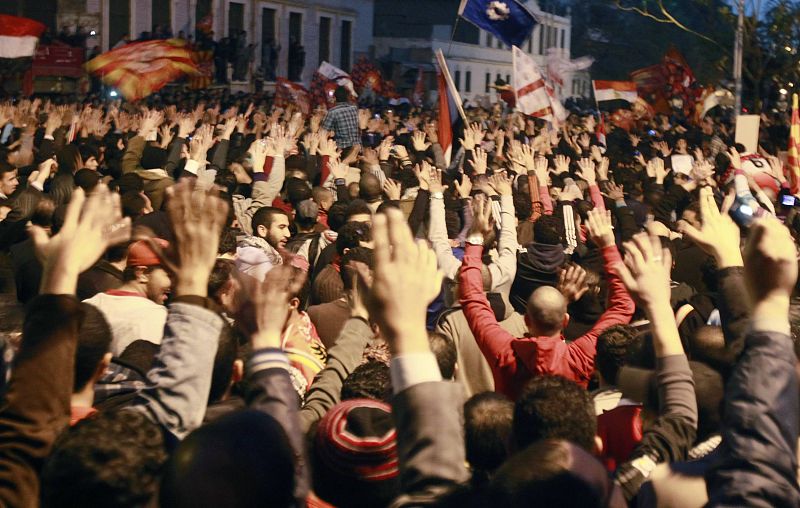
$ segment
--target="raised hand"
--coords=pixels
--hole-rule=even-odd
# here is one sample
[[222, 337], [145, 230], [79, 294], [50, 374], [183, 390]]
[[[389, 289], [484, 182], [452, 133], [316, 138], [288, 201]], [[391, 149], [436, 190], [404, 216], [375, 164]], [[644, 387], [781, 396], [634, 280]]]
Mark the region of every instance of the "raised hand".
[[390, 157], [391, 153], [391, 149], [393, 145], [394, 141], [394, 136], [386, 136], [381, 142], [378, 148], [378, 156], [380, 161], [388, 161]]
[[401, 195], [401, 185], [397, 181], [390, 179], [386, 179], [385, 184], [384, 182], [383, 190], [386, 195], [388, 200], [396, 201], [400, 199]]
[[777, 322], [785, 322], [788, 318], [789, 300], [794, 289], [798, 275], [797, 248], [788, 229], [774, 217], [769, 216], [755, 219], [749, 230], [748, 241], [744, 251], [745, 280], [749, 295], [754, 317], [762, 318], [773, 318]]
[[626, 252], [624, 262], [617, 264], [615, 268], [632, 297], [649, 313], [655, 310], [666, 310], [671, 313], [670, 300], [671, 291], [670, 284], [671, 257], [669, 250], [661, 247], [660, 237], [652, 234], [640, 233], [624, 244]]
[[178, 137], [185, 139], [192, 135], [194, 131], [195, 122], [193, 117], [190, 115], [180, 115], [178, 118]]
[[78, 275], [92, 266], [110, 245], [127, 240], [130, 233], [130, 218], [122, 219], [119, 195], [110, 191], [104, 184], [99, 184], [88, 198], [79, 186], [73, 190], [72, 197], [67, 207], [63, 226], [56, 235], [49, 237], [45, 229], [35, 225], [30, 226], [29, 231], [37, 256], [44, 266], [40, 291], [43, 294], [75, 294]]
[[606, 182], [606, 196], [616, 202], [624, 203], [624, 189], [622, 185], [618, 185], [611, 181]]
[[463, 175], [461, 184], [458, 180], [454, 180], [453, 184], [460, 198], [463, 199], [469, 198], [472, 190], [472, 183], [470, 179], [465, 175]]
[[557, 155], [555, 158], [555, 174], [560, 175], [564, 173], [568, 173], [571, 162], [571, 158], [561, 155]]
[[421, 131], [415, 131], [412, 136], [412, 140], [413, 146], [415, 151], [419, 152], [423, 152], [427, 150], [432, 144], [426, 142], [426, 134]]
[[413, 167], [413, 170], [419, 181], [419, 185], [420, 189], [425, 190], [430, 190], [430, 171], [423, 170], [422, 166], [418, 164]]
[[492, 201], [482, 194], [477, 194], [472, 203], [473, 217], [473, 221], [467, 236], [480, 235], [484, 237], [488, 236], [492, 229]]
[[570, 302], [574, 302], [580, 299], [589, 289], [586, 279], [586, 272], [583, 268], [576, 264], [571, 264], [567, 267], [560, 270], [558, 283], [556, 287], [564, 296]]
[[317, 153], [320, 141], [320, 136], [315, 132], [310, 132], [305, 134], [302, 142], [307, 151], [308, 155], [316, 155]]
[[533, 169], [537, 178], [538, 182], [540, 186], [547, 186], [549, 179], [549, 164], [548, 160], [544, 157], [536, 157], [534, 164]]
[[202, 164], [206, 164], [207, 153], [208, 151], [214, 143], [213, 132], [213, 126], [206, 124], [197, 129], [195, 135], [191, 141], [189, 146], [190, 158], [191, 159]]
[[323, 136], [320, 139], [317, 151], [320, 156], [327, 156], [331, 158], [339, 158], [340, 153], [335, 142], [332, 138], [327, 138]]
[[435, 255], [423, 241], [415, 242], [402, 212], [390, 208], [383, 214], [377, 214], [373, 220], [374, 255], [375, 261], [374, 277], [367, 305], [371, 317], [378, 325], [393, 355], [430, 351], [425, 327], [427, 306], [441, 291], [442, 274], [438, 269]]
[[146, 138], [157, 130], [157, 129], [163, 121], [163, 112], [153, 110], [145, 113], [142, 117], [139, 126], [138, 134], [142, 137]]
[[734, 193], [729, 194], [723, 204], [722, 212], [718, 209], [711, 188], [705, 187], [700, 189], [699, 201], [702, 221], [702, 225], [699, 230], [685, 221], [678, 221], [678, 229], [683, 235], [691, 240], [706, 253], [714, 257], [719, 269], [731, 266], [741, 266], [743, 262], [740, 247], [740, 231], [727, 212], [736, 197]]
[[429, 164], [424, 160], [422, 163], [422, 171], [428, 171], [429, 175], [429, 189], [431, 193], [440, 193], [447, 189], [447, 186], [442, 184], [442, 172], [436, 167]]
[[194, 179], [184, 179], [168, 189], [167, 211], [175, 236], [173, 248], [173, 272], [176, 278], [175, 291], [176, 296], [185, 295], [206, 296], [208, 279], [215, 262], [221, 233], [227, 219], [228, 204], [216, 195], [214, 191], [204, 191], [197, 188]]
[[163, 124], [159, 130], [161, 141], [160, 145], [162, 149], [167, 148], [171, 142], [174, 135], [169, 125]]
[[663, 184], [665, 178], [668, 173], [668, 171], [665, 167], [663, 159], [659, 158], [654, 158], [647, 162], [646, 169], [647, 173], [650, 178], [655, 178], [657, 184]]
[[587, 158], [583, 158], [578, 161], [579, 170], [578, 175], [582, 178], [590, 185], [596, 185], [597, 180], [595, 167], [595, 163], [591, 159]]
[[476, 147], [473, 153], [473, 159], [469, 161], [476, 175], [481, 175], [486, 173], [488, 167], [487, 158], [487, 154], [482, 148]]
[[379, 161], [377, 152], [375, 149], [367, 147], [368, 148], [364, 148], [363, 152], [361, 155], [361, 160], [369, 166], [379, 166]]
[[595, 210], [589, 210], [586, 224], [587, 230], [592, 240], [598, 247], [603, 248], [613, 246], [615, 241], [610, 211]]
[[609, 181], [609, 170], [610, 162], [609, 158], [605, 157], [601, 157], [596, 167], [597, 179], [600, 181]]
[[512, 196], [512, 190], [513, 178], [505, 173], [496, 173], [489, 178], [489, 184], [499, 196]]
[[424, 130], [430, 143], [438, 143], [438, 132], [434, 123], [428, 123], [424, 125]]

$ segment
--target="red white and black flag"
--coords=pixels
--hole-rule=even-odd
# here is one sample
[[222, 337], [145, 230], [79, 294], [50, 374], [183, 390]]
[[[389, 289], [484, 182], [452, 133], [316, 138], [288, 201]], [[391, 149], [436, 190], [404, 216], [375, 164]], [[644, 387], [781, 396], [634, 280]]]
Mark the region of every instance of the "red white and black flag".
[[8, 15], [0, 15], [0, 73], [11, 74], [22, 70], [30, 64], [35, 53], [38, 40], [46, 28], [43, 24], [32, 19]]
[[7, 15], [0, 15], [0, 58], [20, 58], [31, 57], [34, 55], [38, 39], [45, 29], [45, 26], [39, 22], [31, 19]]

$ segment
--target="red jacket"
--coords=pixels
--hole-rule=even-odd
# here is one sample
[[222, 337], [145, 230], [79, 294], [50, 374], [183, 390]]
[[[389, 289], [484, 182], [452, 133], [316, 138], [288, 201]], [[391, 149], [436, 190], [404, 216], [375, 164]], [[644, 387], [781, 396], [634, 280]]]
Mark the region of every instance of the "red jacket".
[[593, 373], [597, 338], [602, 331], [611, 326], [628, 323], [634, 312], [635, 306], [618, 275], [611, 267], [622, 259], [615, 245], [602, 249], [605, 270], [608, 275], [609, 301], [607, 309], [591, 329], [583, 336], [568, 344], [562, 338], [546, 337], [530, 337], [516, 338], [499, 326], [483, 290], [481, 267], [482, 246], [467, 244], [460, 274], [461, 296], [460, 302], [472, 332], [480, 349], [490, 365], [494, 378], [496, 391], [516, 400], [526, 382], [535, 375], [560, 375], [585, 387]]

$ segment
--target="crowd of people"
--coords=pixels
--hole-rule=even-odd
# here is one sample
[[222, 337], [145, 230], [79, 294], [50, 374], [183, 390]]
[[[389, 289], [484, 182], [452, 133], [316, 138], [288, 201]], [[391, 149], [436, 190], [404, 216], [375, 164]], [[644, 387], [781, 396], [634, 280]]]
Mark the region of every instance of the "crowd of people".
[[17, 298], [25, 305], [23, 324], [4, 327], [0, 371], [0, 505], [21, 507], [504, 506], [513, 507], [800, 506], [797, 453], [799, 426], [796, 239], [800, 230], [789, 176], [778, 154], [788, 140], [771, 135], [782, 126], [763, 126], [759, 153], [745, 153], [724, 115], [693, 122], [676, 116], [628, 117], [599, 136], [596, 113], [574, 113], [558, 127], [496, 105], [466, 109], [467, 121], [448, 148], [434, 110], [412, 106], [360, 108], [340, 86], [331, 105], [306, 113], [242, 95], [163, 96], [137, 104], [97, 100], [55, 103], [38, 99], [0, 103], [0, 248], [12, 267]]

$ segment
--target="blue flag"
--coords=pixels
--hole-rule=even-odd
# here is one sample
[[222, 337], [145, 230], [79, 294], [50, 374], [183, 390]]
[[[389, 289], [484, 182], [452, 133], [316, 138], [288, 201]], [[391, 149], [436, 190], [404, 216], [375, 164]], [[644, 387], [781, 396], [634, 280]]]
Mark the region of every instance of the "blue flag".
[[459, 10], [459, 15], [482, 29], [487, 31], [509, 46], [521, 46], [530, 35], [536, 23], [534, 16], [517, 0], [462, 0]]

